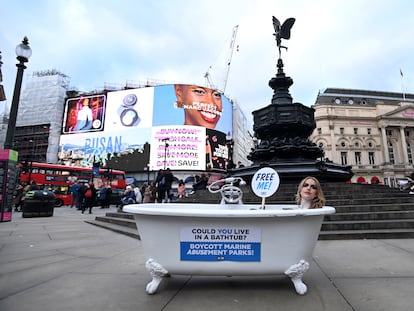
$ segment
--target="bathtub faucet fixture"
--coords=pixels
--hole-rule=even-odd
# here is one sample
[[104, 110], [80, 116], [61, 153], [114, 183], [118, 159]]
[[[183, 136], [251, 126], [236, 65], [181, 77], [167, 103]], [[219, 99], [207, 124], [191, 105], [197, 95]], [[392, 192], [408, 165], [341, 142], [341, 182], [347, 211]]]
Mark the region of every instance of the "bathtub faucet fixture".
[[[243, 204], [242, 199], [243, 194], [242, 190], [238, 187], [247, 184], [242, 178], [238, 177], [227, 177], [229, 178], [222, 179], [215, 181], [208, 186], [208, 190], [212, 193], [216, 193], [220, 192], [222, 197], [220, 204]], [[238, 183], [238, 186], [234, 185]]]

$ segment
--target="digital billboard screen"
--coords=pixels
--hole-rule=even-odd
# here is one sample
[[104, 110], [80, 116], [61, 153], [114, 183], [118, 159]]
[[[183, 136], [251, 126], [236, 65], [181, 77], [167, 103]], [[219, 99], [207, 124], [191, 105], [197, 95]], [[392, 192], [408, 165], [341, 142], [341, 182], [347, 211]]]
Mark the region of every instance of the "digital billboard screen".
[[106, 99], [105, 95], [95, 95], [93, 96], [85, 96], [67, 99], [65, 106], [62, 131], [64, 134], [102, 131], [104, 127], [104, 123]]
[[[90, 102], [99, 98], [100, 102], [101, 113], [89, 129], [75, 129], [75, 119], [69, 121], [70, 111], [74, 109], [82, 109], [84, 97], [71, 98], [67, 100], [66, 105], [58, 158], [63, 162], [74, 162], [78, 165], [89, 166], [95, 161], [100, 161], [104, 163], [109, 155], [121, 155], [143, 147], [145, 143], [151, 143], [150, 162], [150, 169], [155, 170], [166, 167], [171, 169], [190, 170], [225, 169], [225, 163], [228, 157], [226, 143], [226, 136], [232, 136], [232, 105], [230, 100], [217, 91], [204, 87], [194, 85], [173, 84], [110, 92], [106, 95], [97, 95], [88, 97]], [[91, 104], [89, 108], [93, 110]]]

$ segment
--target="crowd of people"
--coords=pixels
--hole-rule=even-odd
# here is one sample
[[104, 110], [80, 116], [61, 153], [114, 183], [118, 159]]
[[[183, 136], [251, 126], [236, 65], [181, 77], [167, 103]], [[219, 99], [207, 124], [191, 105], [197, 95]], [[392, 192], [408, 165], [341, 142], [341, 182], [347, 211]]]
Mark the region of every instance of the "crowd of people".
[[105, 186], [98, 190], [95, 187], [93, 182], [86, 182], [84, 183], [76, 182], [70, 186], [70, 190], [72, 197], [71, 208], [75, 207], [83, 213], [87, 210], [89, 211], [89, 214], [92, 214], [92, 210], [94, 206], [96, 206], [99, 201], [103, 209], [105, 206], [109, 207], [109, 202], [104, 198], [98, 198], [103, 189], [106, 189], [103, 191], [111, 191], [110, 187]]

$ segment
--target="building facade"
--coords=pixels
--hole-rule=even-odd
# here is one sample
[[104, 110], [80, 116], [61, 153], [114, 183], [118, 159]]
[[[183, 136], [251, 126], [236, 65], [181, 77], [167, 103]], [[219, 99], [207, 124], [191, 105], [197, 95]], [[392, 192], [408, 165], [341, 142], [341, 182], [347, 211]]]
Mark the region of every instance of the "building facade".
[[414, 172], [413, 160], [414, 136], [414, 94], [407, 94], [347, 89], [329, 88], [319, 93], [314, 106], [316, 127], [310, 139], [324, 149], [325, 159], [345, 165], [351, 165], [354, 176], [351, 182], [366, 183], [382, 183], [396, 188], [401, 180], [406, 180], [406, 176]]
[[[15, 133], [14, 137], [13, 148], [19, 152], [19, 161], [34, 161], [50, 163], [56, 163], [61, 129], [64, 103], [67, 93], [69, 78], [61, 72], [54, 70], [46, 70], [44, 71], [38, 71], [27, 77], [27, 81], [24, 89], [21, 94], [17, 116]], [[4, 135], [0, 140], [4, 142]], [[8, 122], [8, 116], [6, 126]]]
[[254, 147], [254, 143], [253, 136], [249, 130], [249, 126], [247, 118], [241, 108], [237, 103], [233, 101], [233, 141], [232, 139], [233, 144], [232, 159], [236, 167], [238, 163], [240, 163], [246, 166], [250, 165], [251, 162], [246, 158]]

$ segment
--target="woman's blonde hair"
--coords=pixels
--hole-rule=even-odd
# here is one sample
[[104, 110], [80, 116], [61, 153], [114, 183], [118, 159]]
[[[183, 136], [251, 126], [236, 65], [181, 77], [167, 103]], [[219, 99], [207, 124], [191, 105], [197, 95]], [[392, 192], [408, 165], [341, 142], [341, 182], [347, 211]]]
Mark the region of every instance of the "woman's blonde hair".
[[317, 188], [317, 192], [315, 197], [312, 201], [310, 208], [319, 208], [323, 207], [326, 201], [320, 183], [315, 177], [309, 176], [307, 177], [306, 177], [299, 183], [296, 195], [296, 202], [299, 206], [301, 203], [301, 198], [302, 200], [300, 193], [304, 183], [306, 182], [306, 180], [310, 179], [314, 181]]

